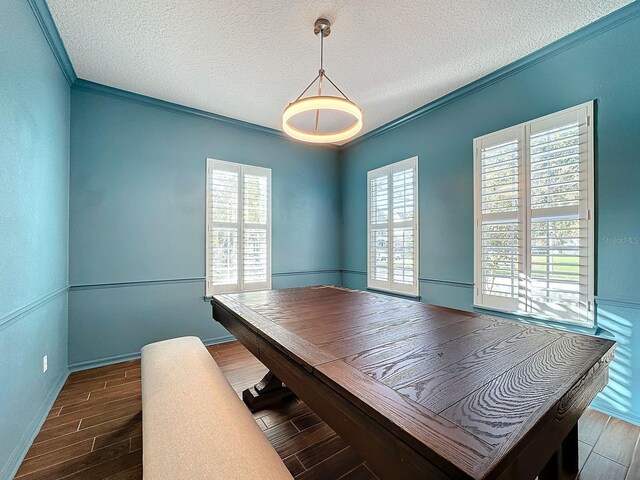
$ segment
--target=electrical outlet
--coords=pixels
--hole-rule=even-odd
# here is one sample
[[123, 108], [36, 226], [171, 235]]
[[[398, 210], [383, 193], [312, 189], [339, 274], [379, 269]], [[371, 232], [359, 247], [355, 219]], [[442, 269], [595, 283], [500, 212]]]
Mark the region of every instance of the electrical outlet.
[[42, 370], [44, 374], [47, 371], [48, 367], [48, 356], [46, 355], [44, 355], [42, 359]]

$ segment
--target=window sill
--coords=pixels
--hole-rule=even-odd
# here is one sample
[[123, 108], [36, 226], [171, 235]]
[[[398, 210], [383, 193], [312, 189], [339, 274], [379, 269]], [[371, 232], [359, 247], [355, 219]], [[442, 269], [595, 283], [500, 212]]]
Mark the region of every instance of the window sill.
[[554, 328], [571, 332], [592, 335], [600, 335], [609, 333], [595, 325], [584, 324], [576, 322], [555, 320], [547, 318], [533, 316], [521, 313], [504, 311], [491, 309], [486, 307], [474, 304], [473, 309], [475, 312], [509, 319], [531, 324]]

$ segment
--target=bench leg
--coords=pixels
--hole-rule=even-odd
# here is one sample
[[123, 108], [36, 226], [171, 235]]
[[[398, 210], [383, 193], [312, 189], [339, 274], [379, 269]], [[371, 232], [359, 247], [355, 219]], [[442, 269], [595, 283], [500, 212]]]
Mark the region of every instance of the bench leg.
[[252, 412], [256, 412], [268, 408], [280, 407], [285, 401], [294, 396], [293, 392], [287, 387], [283, 383], [279, 378], [269, 371], [260, 382], [255, 385], [253, 389], [247, 389], [243, 391], [242, 397], [244, 402]]
[[563, 441], [561, 447], [551, 458], [538, 477], [539, 480], [564, 480], [575, 479], [578, 473], [579, 468], [578, 455], [578, 424], [576, 424]]

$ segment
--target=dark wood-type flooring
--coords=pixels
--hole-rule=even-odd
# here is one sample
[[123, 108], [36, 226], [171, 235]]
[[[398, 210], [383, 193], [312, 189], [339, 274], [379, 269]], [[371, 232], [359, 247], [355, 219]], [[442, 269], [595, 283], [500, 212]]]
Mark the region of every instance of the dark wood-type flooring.
[[[22, 480], [43, 479], [100, 479], [121, 480], [142, 478], [141, 396], [140, 389], [140, 361], [131, 361], [71, 374], [15, 477]], [[376, 478], [353, 450], [301, 401], [295, 400], [278, 410], [265, 410], [253, 415], [296, 479], [322, 479], [364, 480]], [[580, 421], [580, 480], [640, 480], [640, 428], [592, 410], [587, 410]], [[223, 370], [227, 378], [238, 393], [256, 383], [268, 371], [237, 341], [208, 347], [211, 354]]]

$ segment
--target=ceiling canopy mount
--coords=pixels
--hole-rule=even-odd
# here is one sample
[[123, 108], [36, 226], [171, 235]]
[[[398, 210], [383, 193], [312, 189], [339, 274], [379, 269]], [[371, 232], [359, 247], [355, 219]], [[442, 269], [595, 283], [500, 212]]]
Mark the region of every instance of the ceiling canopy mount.
[[329, 36], [331, 32], [331, 25], [330, 21], [324, 18], [320, 18], [315, 21], [314, 28], [314, 32], [317, 36], [321, 33], [323, 37]]

